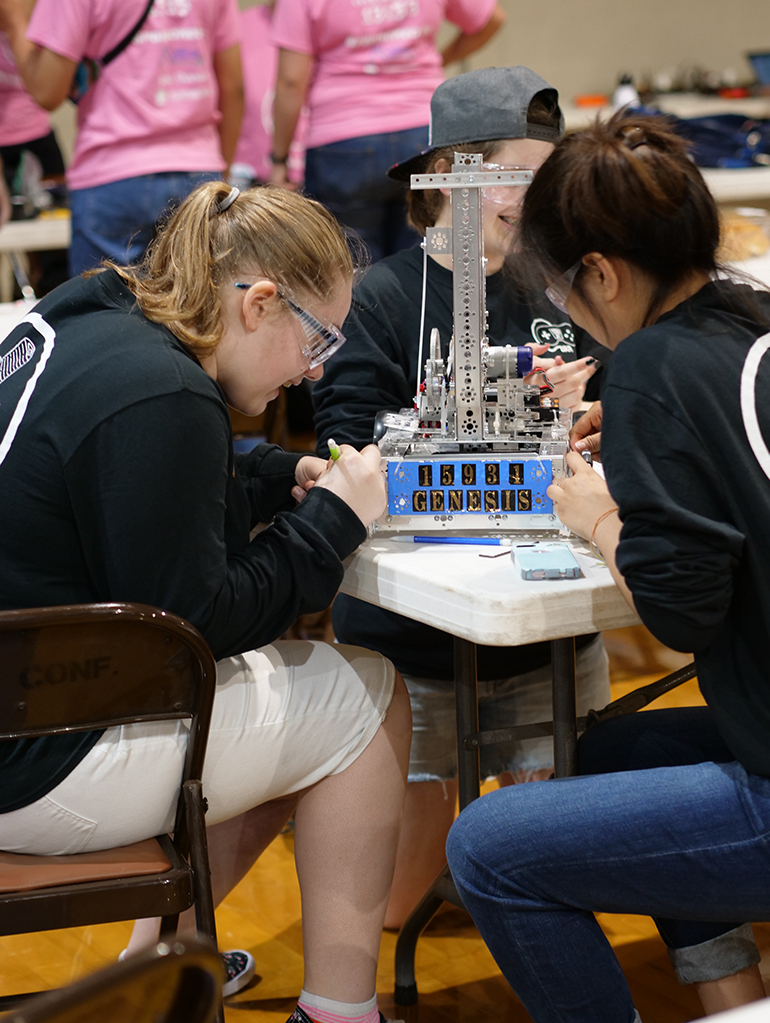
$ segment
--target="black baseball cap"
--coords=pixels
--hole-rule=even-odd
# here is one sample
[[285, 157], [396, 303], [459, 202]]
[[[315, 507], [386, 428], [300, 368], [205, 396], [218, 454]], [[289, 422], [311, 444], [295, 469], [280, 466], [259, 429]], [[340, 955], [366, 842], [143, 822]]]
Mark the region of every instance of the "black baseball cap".
[[[437, 87], [432, 96], [428, 148], [415, 156], [391, 167], [387, 173], [390, 178], [407, 181], [413, 173], [421, 173], [432, 151], [448, 146], [485, 140], [528, 138], [556, 143], [564, 132], [564, 118], [558, 107], [558, 92], [540, 76], [524, 66], [483, 68], [450, 78]], [[559, 128], [527, 122], [527, 114], [531, 99], [544, 92], [544, 101], [556, 105], [559, 115]]]

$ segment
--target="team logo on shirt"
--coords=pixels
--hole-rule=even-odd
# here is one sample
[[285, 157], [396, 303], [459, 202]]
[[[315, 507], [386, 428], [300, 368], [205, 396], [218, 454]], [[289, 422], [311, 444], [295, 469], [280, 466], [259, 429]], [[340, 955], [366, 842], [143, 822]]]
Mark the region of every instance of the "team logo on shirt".
[[741, 411], [745, 430], [752, 450], [763, 472], [770, 479], [770, 450], [761, 429], [757, 407], [756, 385], [761, 362], [770, 349], [770, 332], [756, 339], [749, 351], [744, 363], [741, 375], [740, 392]]
[[190, 14], [191, 8], [191, 0], [154, 0], [153, 7], [151, 14], [168, 16], [169, 17], [186, 17]]
[[32, 312], [0, 343], [0, 465], [5, 460], [23, 419], [39, 379], [53, 350], [56, 335], [54, 330], [39, 314]]
[[549, 345], [549, 355], [554, 354], [575, 354], [575, 339], [573, 326], [569, 321], [558, 324], [554, 324], [543, 318], [536, 318], [531, 325], [531, 333], [536, 343]]
[[9, 352], [0, 358], [0, 384], [24, 367], [33, 357], [35, 353], [35, 347], [29, 338], [22, 338]]

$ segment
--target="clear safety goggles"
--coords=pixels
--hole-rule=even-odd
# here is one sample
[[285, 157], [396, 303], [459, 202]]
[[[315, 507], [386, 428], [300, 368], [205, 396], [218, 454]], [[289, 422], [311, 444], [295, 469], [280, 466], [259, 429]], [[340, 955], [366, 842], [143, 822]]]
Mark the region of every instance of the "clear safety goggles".
[[[486, 185], [481, 188], [482, 196], [485, 201], [499, 205], [517, 205], [521, 203], [527, 185], [518, 185], [503, 184], [499, 185]], [[482, 163], [483, 171], [494, 172], [535, 171], [537, 168], [524, 165], [501, 165], [494, 163]]]
[[[307, 362], [309, 369], [315, 369], [330, 358], [346, 342], [346, 337], [334, 324], [320, 319], [298, 304], [278, 287], [277, 294], [287, 305], [301, 326], [306, 341], [306, 345], [300, 345], [301, 351]], [[244, 290], [250, 288], [252, 284], [235, 282], [234, 287]]]
[[576, 275], [583, 265], [581, 257], [577, 262], [545, 289], [545, 294], [549, 301], [561, 312], [567, 313], [566, 302], [570, 294]]

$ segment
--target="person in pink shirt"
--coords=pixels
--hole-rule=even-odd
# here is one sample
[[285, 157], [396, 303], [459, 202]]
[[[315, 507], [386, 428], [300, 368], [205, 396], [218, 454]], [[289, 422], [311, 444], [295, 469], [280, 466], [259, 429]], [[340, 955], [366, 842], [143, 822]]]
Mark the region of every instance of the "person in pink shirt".
[[[73, 231], [69, 268], [73, 274], [97, 265], [105, 257], [120, 263], [138, 260], [152, 237], [158, 216], [203, 181], [220, 176], [232, 159], [239, 132], [243, 103], [237, 0], [154, 0], [145, 23], [124, 51], [102, 71], [79, 103], [77, 147], [68, 173]], [[6, 32], [28, 92], [44, 108], [53, 109], [68, 95], [80, 59], [99, 60], [129, 34], [147, 6], [147, 0], [69, 0], [64, 8], [59, 0], [38, 0], [29, 23], [20, 0], [0, 0], [0, 29]]]
[[0, 158], [0, 228], [10, 219], [11, 210], [10, 200], [3, 173], [3, 167], [2, 158]]
[[[269, 39], [274, 2], [270, 0], [241, 12], [241, 23], [245, 104], [240, 136], [231, 170], [231, 178], [235, 184], [241, 178], [263, 183], [269, 181], [271, 170], [270, 156], [273, 138], [273, 111], [274, 89], [278, 58], [278, 51]], [[288, 167], [288, 179], [294, 184], [302, 183], [304, 175], [304, 145], [305, 117], [303, 113], [299, 120], [289, 154]]]
[[[272, 182], [281, 184], [286, 182], [286, 160], [302, 104], [307, 94], [309, 110], [305, 190], [323, 203], [367, 244], [373, 261], [414, 243], [417, 238], [406, 222], [405, 185], [385, 178], [388, 167], [427, 147], [430, 98], [444, 77], [442, 66], [461, 59], [483, 46], [502, 25], [506, 17], [495, 0], [279, 0], [273, 19], [272, 40], [280, 49], [276, 91]], [[436, 47], [436, 34], [445, 18], [459, 27], [459, 34], [441, 54]]]
[[32, 152], [40, 162], [44, 178], [64, 180], [64, 165], [62, 155], [52, 130], [48, 115], [28, 94], [18, 70], [10, 44], [6, 35], [0, 31], [0, 155], [3, 161], [6, 186], [11, 190], [24, 151]]

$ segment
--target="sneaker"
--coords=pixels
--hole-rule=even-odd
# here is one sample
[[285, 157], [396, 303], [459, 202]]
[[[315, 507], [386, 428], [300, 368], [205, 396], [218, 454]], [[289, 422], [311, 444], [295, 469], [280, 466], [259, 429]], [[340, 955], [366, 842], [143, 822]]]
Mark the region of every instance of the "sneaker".
[[[287, 1021], [287, 1023], [314, 1023], [310, 1018], [298, 1005]], [[379, 1018], [381, 1023], [404, 1023], [404, 1021], [398, 1020], [387, 1021], [380, 1011]]]
[[287, 1023], [314, 1023], [301, 1008], [297, 1005], [294, 1011], [287, 1021]]
[[223, 988], [223, 997], [228, 997], [242, 990], [252, 979], [255, 973], [255, 961], [252, 955], [244, 950], [231, 950], [221, 954], [225, 968], [226, 978]]

